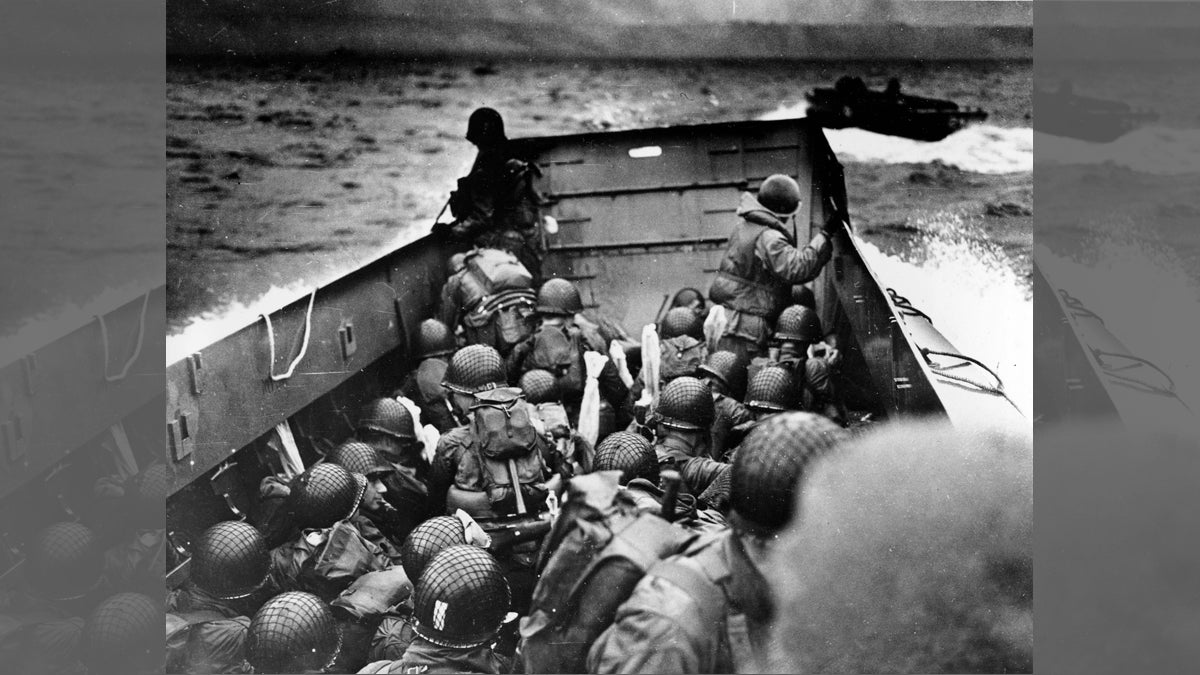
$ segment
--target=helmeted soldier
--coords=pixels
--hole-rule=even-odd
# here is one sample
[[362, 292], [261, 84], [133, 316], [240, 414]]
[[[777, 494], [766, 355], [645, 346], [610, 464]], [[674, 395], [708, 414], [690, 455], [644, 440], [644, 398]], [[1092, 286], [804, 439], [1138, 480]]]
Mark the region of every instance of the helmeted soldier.
[[753, 376], [747, 388], [745, 405], [754, 415], [760, 421], [772, 415], [785, 411], [798, 409], [798, 393], [794, 377], [789, 369], [772, 365], [761, 369]]
[[387, 501], [389, 490], [387, 484], [393, 481], [394, 467], [384, 459], [371, 445], [358, 441], [346, 441], [329, 453], [327, 461], [341, 466], [362, 479], [366, 483], [358, 512], [350, 518], [366, 539], [380, 547], [394, 563], [400, 558], [400, 545], [412, 530], [423, 519], [424, 513], [401, 512]]
[[823, 417], [801, 412], [791, 412], [771, 418], [751, 431], [733, 463], [730, 476], [730, 529], [719, 536], [701, 539], [682, 553], [650, 568], [618, 611], [615, 622], [595, 642], [588, 653], [588, 670], [594, 673], [624, 672], [629, 673], [669, 672], [690, 673], [763, 672], [770, 627], [774, 617], [771, 592], [761, 572], [775, 536], [790, 522], [805, 466], [815, 457], [830, 451], [844, 438], [844, 431]]
[[673, 379], [662, 391], [654, 415], [656, 428], [655, 451], [661, 468], [675, 468], [682, 477], [684, 489], [693, 496], [701, 493], [726, 464], [708, 458], [709, 434], [715, 415], [711, 391], [702, 380], [686, 376]]
[[[663, 510], [666, 492], [660, 482], [660, 471], [658, 457], [653, 446], [640, 434], [624, 431], [611, 434], [598, 445], [593, 465], [596, 471], [609, 470], [622, 472], [618, 482], [623, 488], [622, 495], [630, 500], [639, 513], [650, 513], [665, 517]], [[719, 529], [726, 526], [724, 519], [718, 514], [707, 510], [694, 495], [681, 491], [676, 498], [671, 516], [673, 522], [687, 529], [701, 532]]]
[[709, 452], [710, 457], [723, 461], [728, 450], [736, 446], [740, 441], [745, 431], [733, 432], [742, 425], [753, 422], [754, 418], [753, 413], [740, 402], [739, 397], [745, 394], [746, 380], [746, 367], [733, 352], [718, 351], [711, 354], [700, 368], [700, 377], [708, 383], [713, 394], [715, 419], [711, 428]]
[[420, 363], [406, 376], [399, 389], [399, 393], [413, 401], [420, 410], [423, 423], [432, 424], [440, 433], [444, 433], [458, 425], [446, 397], [446, 393], [442, 385], [450, 359], [457, 347], [456, 340], [452, 330], [440, 320], [432, 318], [422, 321], [418, 329], [417, 352]]
[[378, 398], [366, 404], [359, 413], [355, 434], [356, 438], [374, 448], [394, 471], [381, 473], [387, 490], [386, 499], [397, 511], [409, 531], [430, 513], [429, 482], [430, 466], [422, 455], [422, 445], [411, 413], [403, 404], [393, 398]]
[[110, 597], [97, 605], [88, 618], [83, 631], [80, 647], [81, 660], [90, 672], [95, 674], [124, 673], [139, 675], [160, 672], [163, 664], [163, 653], [160, 647], [163, 627], [161, 605], [143, 593], [121, 593]]
[[91, 528], [75, 522], [59, 522], [44, 528], [30, 542], [24, 569], [31, 593], [43, 606], [52, 606], [65, 616], [80, 616], [107, 592], [108, 586], [104, 573], [103, 553], [99, 539]]
[[283, 673], [322, 672], [336, 660], [341, 647], [341, 637], [335, 618], [327, 605], [316, 596], [309, 593], [293, 591], [281, 594], [268, 601], [253, 617], [247, 634], [246, 653], [248, 663], [257, 673]]
[[840, 355], [837, 349], [824, 343], [824, 332], [815, 310], [800, 303], [787, 307], [780, 315], [772, 342], [771, 354], [779, 364], [790, 369], [802, 385], [803, 409], [822, 414], [841, 423], [845, 420], [844, 408], [837, 394], [834, 380], [840, 360]]
[[703, 320], [691, 307], [675, 307], [668, 310], [661, 323], [659, 334], [662, 339], [667, 339], [686, 335], [702, 341], [704, 337], [703, 328]]
[[816, 234], [805, 248], [799, 250], [785, 223], [800, 209], [801, 193], [798, 184], [788, 176], [776, 174], [765, 179], [756, 195], [744, 192], [737, 213], [742, 220], [733, 231], [709, 294], [713, 302], [722, 305], [728, 313], [726, 327], [718, 343], [718, 349], [732, 351], [748, 363], [754, 356], [765, 351], [777, 317], [790, 301], [792, 286], [814, 280], [831, 256], [830, 233], [840, 221], [837, 215], [830, 219], [823, 231]]

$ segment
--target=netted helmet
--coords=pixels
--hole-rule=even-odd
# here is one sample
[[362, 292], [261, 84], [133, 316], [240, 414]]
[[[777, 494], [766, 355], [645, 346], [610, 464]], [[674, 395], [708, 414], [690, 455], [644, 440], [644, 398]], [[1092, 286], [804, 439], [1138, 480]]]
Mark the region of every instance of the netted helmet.
[[789, 216], [795, 213], [799, 207], [801, 199], [800, 187], [795, 180], [785, 174], [774, 174], [765, 179], [758, 190], [757, 199], [762, 206], [780, 216]]
[[150, 529], [162, 528], [165, 517], [165, 503], [171, 491], [172, 478], [168, 467], [163, 462], [156, 462], [145, 467], [131, 479], [131, 489], [128, 490], [126, 499], [132, 512], [131, 524], [135, 526]]
[[553, 374], [548, 371], [540, 369], [533, 369], [521, 376], [518, 385], [524, 394], [527, 402], [535, 404], [558, 401], [560, 397], [557, 382]]
[[809, 460], [828, 451], [847, 437], [845, 431], [825, 417], [807, 412], [792, 411], [772, 416], [756, 425], [739, 446], [732, 465], [730, 492], [730, 505], [738, 522], [745, 528], [760, 535], [778, 532], [791, 520], [803, 470]]
[[339, 465], [326, 462], [314, 465], [292, 480], [290, 497], [295, 524], [304, 529], [324, 529], [352, 515], [359, 503], [365, 490], [349, 471]]
[[80, 650], [91, 672], [98, 673], [143, 671], [154, 666], [162, 657], [163, 608], [150, 597], [140, 593], [120, 593], [110, 597], [98, 604], [89, 616], [83, 629]]
[[270, 556], [263, 536], [254, 526], [238, 521], [226, 521], [212, 526], [203, 532], [196, 542], [191, 562], [190, 578], [200, 589], [220, 599], [232, 599], [246, 597], [258, 590], [266, 580], [270, 567]]
[[537, 292], [536, 305], [536, 311], [542, 314], [561, 315], [571, 316], [583, 311], [581, 296], [578, 288], [573, 282], [560, 278], [551, 278], [544, 282]]
[[676, 307], [669, 310], [663, 319], [660, 334], [662, 340], [685, 335], [703, 341], [703, 322], [695, 311], [686, 307]]
[[732, 471], [730, 465], [726, 465], [701, 493], [697, 498], [704, 506], [724, 513], [728, 510], [730, 499], [732, 480]]
[[451, 516], [438, 516], [426, 520], [413, 529], [405, 541], [401, 549], [401, 564], [410, 580], [414, 582], [418, 580], [432, 559], [443, 550], [451, 546], [467, 544], [464, 525], [458, 518]]
[[353, 473], [369, 476], [393, 471], [393, 467], [385, 462], [377, 450], [367, 443], [352, 440], [344, 442], [329, 453], [327, 461], [339, 465]]
[[701, 373], [710, 375], [721, 381], [735, 398], [740, 398], [745, 389], [746, 366], [735, 353], [728, 351], [717, 351], [709, 355], [706, 361], [699, 369]]
[[748, 385], [744, 404], [756, 412], [778, 412], [793, 409], [796, 398], [796, 390], [794, 378], [787, 369], [776, 366], [767, 366], [758, 371]]
[[283, 593], [266, 602], [254, 616], [247, 631], [245, 647], [247, 660], [257, 673], [274, 673], [321, 672], [332, 663], [340, 651], [341, 635], [332, 612], [318, 597], [310, 593], [293, 591]]
[[487, 107], [481, 107], [472, 112], [469, 118], [466, 140], [478, 145], [485, 145], [497, 143], [506, 140], [504, 125], [501, 115], [494, 109]]
[[778, 340], [785, 340], [809, 343], [816, 343], [821, 341], [823, 337], [820, 321], [815, 311], [802, 305], [797, 304], [785, 308], [778, 318], [774, 338]]
[[702, 430], [711, 426], [715, 417], [714, 404], [711, 390], [705, 382], [694, 377], [684, 376], [672, 380], [662, 391], [656, 409], [656, 413], [660, 419], [659, 423], [669, 428], [684, 430]]
[[792, 288], [792, 299], [793, 303], [807, 307], [814, 310], [816, 309], [816, 301], [814, 292], [808, 286], [802, 285], [794, 285]]
[[490, 642], [498, 632], [509, 609], [511, 597], [509, 586], [497, 561], [487, 551], [474, 546], [464, 545], [446, 548], [435, 556], [417, 582], [414, 595], [414, 631], [422, 638], [437, 645], [453, 648], [473, 648]]
[[96, 535], [91, 529], [81, 524], [72, 522], [62, 522], [51, 525], [40, 532], [30, 541], [25, 564], [26, 575], [33, 587], [43, 594], [58, 599], [76, 598], [85, 594], [97, 585], [103, 572], [103, 551]]
[[443, 386], [453, 392], [469, 394], [491, 387], [499, 387], [506, 386], [506, 377], [503, 359], [493, 347], [486, 345], [469, 345], [455, 353], [447, 369]]
[[418, 332], [417, 346], [418, 358], [422, 359], [452, 354], [456, 348], [455, 336], [446, 324], [437, 319], [430, 318], [421, 322]]
[[641, 478], [655, 484], [659, 483], [659, 469], [657, 456], [652, 446], [644, 437], [637, 433], [621, 431], [610, 434], [597, 446], [593, 461], [594, 471], [609, 470], [618, 470], [622, 472], [619, 483], [623, 485], [634, 479]]
[[412, 440], [416, 438], [414, 421], [411, 414], [403, 404], [393, 398], [378, 398], [365, 405], [360, 411], [356, 428], [360, 430], [368, 430], [381, 432], [403, 440]]

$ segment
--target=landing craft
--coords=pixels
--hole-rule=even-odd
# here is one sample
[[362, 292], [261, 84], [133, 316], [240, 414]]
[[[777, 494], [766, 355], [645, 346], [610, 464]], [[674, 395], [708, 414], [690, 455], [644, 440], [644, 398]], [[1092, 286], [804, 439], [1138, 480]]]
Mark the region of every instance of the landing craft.
[[961, 111], [958, 105], [951, 101], [901, 94], [899, 80], [891, 79], [885, 91], [874, 91], [867, 88], [861, 78], [841, 77], [832, 88], [817, 88], [805, 95], [809, 103], [807, 117], [828, 128], [858, 127], [872, 132], [924, 141], [939, 141], [972, 123], [981, 123], [987, 119], [987, 113], [979, 109]]
[[1035, 130], [1043, 133], [1101, 143], [1111, 142], [1140, 127], [1158, 120], [1158, 114], [1150, 110], [1136, 110], [1122, 102], [1075, 95], [1069, 82], [1064, 82], [1057, 91], [1035, 89], [1033, 96], [1034, 108], [1033, 126]]

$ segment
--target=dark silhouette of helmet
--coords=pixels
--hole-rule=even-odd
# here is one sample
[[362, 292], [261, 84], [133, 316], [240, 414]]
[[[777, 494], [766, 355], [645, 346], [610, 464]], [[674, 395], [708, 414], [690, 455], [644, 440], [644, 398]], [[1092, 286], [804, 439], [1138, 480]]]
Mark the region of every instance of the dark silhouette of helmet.
[[453, 648], [473, 648], [487, 643], [494, 639], [509, 609], [511, 598], [509, 586], [499, 565], [489, 552], [474, 546], [465, 545], [446, 548], [435, 556], [417, 582], [414, 595], [414, 631], [423, 638], [437, 645]]
[[776, 366], [768, 366], [758, 371], [748, 385], [744, 404], [756, 412], [778, 412], [793, 409], [797, 393], [794, 379], [787, 369]]
[[816, 301], [814, 292], [808, 287], [804, 285], [794, 285], [792, 288], [792, 299], [793, 303], [807, 307], [814, 310], [816, 309]]
[[126, 501], [131, 512], [129, 523], [135, 527], [150, 529], [162, 528], [165, 517], [165, 504], [171, 490], [171, 476], [168, 468], [163, 462], [156, 462], [145, 467], [129, 481], [130, 488], [126, 493]]
[[506, 377], [504, 363], [501, 356], [493, 347], [485, 345], [469, 345], [455, 353], [447, 369], [443, 386], [452, 391], [471, 395], [486, 388], [506, 386]]
[[711, 389], [704, 381], [688, 376], [683, 376], [672, 380], [662, 391], [657, 405], [656, 412], [660, 419], [659, 423], [669, 428], [684, 430], [697, 430], [706, 429], [712, 425], [715, 415]]
[[357, 424], [357, 430], [369, 430], [384, 433], [403, 440], [412, 440], [416, 439], [415, 427], [412, 415], [403, 404], [393, 398], [380, 398], [372, 401], [364, 406], [360, 411]]
[[691, 287], [679, 290], [671, 301], [671, 308], [682, 307], [688, 307], [694, 302], [698, 301], [698, 309], [703, 310], [705, 306], [705, 299], [702, 293], [696, 289]]
[[469, 118], [466, 140], [478, 145], [488, 145], [507, 141], [502, 117], [496, 110], [486, 107], [481, 107], [472, 112]]
[[446, 324], [437, 319], [430, 318], [421, 322], [418, 333], [418, 358], [423, 359], [440, 356], [446, 356], [452, 354], [456, 348], [455, 336]]
[[341, 648], [341, 635], [333, 615], [325, 603], [313, 594], [293, 591], [281, 594], [266, 602], [254, 616], [247, 631], [245, 646], [247, 660], [257, 673], [272, 673], [321, 672], [335, 660]]
[[651, 444], [641, 435], [631, 432], [620, 431], [610, 434], [597, 446], [593, 462], [594, 471], [609, 470], [618, 470], [623, 472], [619, 481], [622, 486], [634, 479], [643, 478], [657, 485], [659, 481], [659, 469], [657, 456]]
[[785, 174], [774, 174], [765, 179], [758, 190], [757, 200], [762, 206], [778, 215], [785, 216], [790, 216], [799, 208], [801, 197], [800, 187], [795, 180]]
[[703, 329], [703, 322], [695, 311], [686, 307], [676, 307], [669, 310], [663, 319], [660, 334], [662, 340], [685, 335], [700, 340], [704, 340]]
[[393, 471], [393, 467], [383, 460], [379, 452], [365, 442], [351, 440], [343, 443], [329, 453], [327, 460], [344, 468], [353, 473], [369, 476]]
[[704, 364], [700, 366], [701, 375], [708, 374], [723, 382], [733, 397], [740, 399], [745, 389], [746, 366], [735, 353], [727, 351], [717, 351], [709, 355]]
[[576, 285], [569, 280], [558, 278], [551, 278], [544, 282], [537, 292], [536, 303], [536, 311], [543, 314], [571, 316], [583, 311], [583, 307], [580, 292]]
[[357, 507], [365, 490], [349, 471], [339, 465], [326, 462], [314, 465], [292, 480], [290, 497], [295, 524], [304, 529], [323, 529], [349, 517]]
[[451, 546], [467, 544], [463, 523], [455, 516], [438, 516], [426, 520], [413, 529], [405, 541], [401, 549], [401, 564], [410, 580], [415, 584], [432, 559], [443, 550]]
[[521, 376], [518, 386], [523, 392], [527, 402], [534, 404], [558, 401], [560, 397], [556, 379], [549, 371], [538, 369], [533, 369]]
[[238, 521], [229, 521], [216, 524], [205, 530], [196, 542], [191, 563], [190, 579], [202, 590], [220, 599], [232, 599], [246, 597], [258, 590], [266, 580], [270, 569], [269, 553], [263, 535], [251, 525]]
[[96, 535], [91, 529], [81, 524], [72, 522], [60, 522], [52, 525], [39, 532], [30, 542], [25, 563], [26, 576], [33, 587], [42, 594], [54, 599], [67, 599], [80, 597], [97, 586], [103, 572], [103, 551]]
[[80, 652], [90, 672], [95, 674], [143, 672], [161, 662], [162, 656], [163, 611], [161, 605], [146, 595], [139, 593], [119, 593], [108, 598], [98, 604], [88, 617], [81, 636]]
[[809, 460], [832, 449], [846, 437], [845, 432], [829, 419], [812, 413], [792, 411], [770, 417], [755, 426], [739, 446], [732, 467], [730, 491], [730, 506], [736, 517], [734, 521], [746, 529], [759, 534], [770, 534], [780, 531], [791, 520], [802, 473]]
[[703, 506], [725, 513], [729, 507], [732, 479], [731, 467], [726, 466], [697, 497]]
[[812, 343], [820, 342], [823, 337], [820, 321], [815, 311], [802, 305], [793, 305], [784, 309], [780, 315], [776, 325], [775, 339]]

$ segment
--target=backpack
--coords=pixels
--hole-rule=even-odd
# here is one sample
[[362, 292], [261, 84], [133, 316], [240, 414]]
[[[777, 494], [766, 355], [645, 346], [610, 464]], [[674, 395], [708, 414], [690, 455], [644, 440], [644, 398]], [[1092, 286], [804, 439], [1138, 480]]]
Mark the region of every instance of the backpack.
[[[599, 472], [572, 479], [570, 489], [572, 493], [543, 544], [537, 568], [540, 577], [532, 598], [528, 616], [521, 621], [522, 652], [528, 672], [585, 673], [587, 653], [593, 643], [613, 622], [617, 612], [646, 572], [660, 561], [683, 550], [696, 537], [653, 514], [638, 514], [635, 506], [620, 495], [609, 498], [610, 506], [604, 507], [596, 503], [605, 501], [603, 494], [616, 491], [616, 472]], [[588, 491], [601, 494], [599, 499], [588, 499], [581, 495]]]
[[659, 377], [660, 383], [664, 385], [671, 380], [683, 376], [695, 376], [707, 356], [707, 348], [705, 344], [689, 336], [679, 336], [660, 341], [660, 356]]
[[554, 375], [560, 396], [566, 400], [580, 399], [584, 393], [585, 377], [579, 333], [561, 327], [548, 325], [540, 327], [533, 336], [533, 346], [525, 364], [526, 370], [539, 369], [548, 371]]
[[528, 510], [538, 510], [546, 498], [544, 462], [540, 454], [537, 429], [532, 424], [529, 408], [518, 388], [505, 387], [477, 392], [474, 396], [472, 430], [472, 448], [477, 457], [484, 489], [496, 513], [514, 513], [520, 510], [513, 490], [513, 475], [520, 485], [522, 498]]
[[484, 248], [467, 254], [461, 280], [464, 315], [462, 321], [471, 343], [491, 345], [503, 354], [533, 333], [532, 321], [535, 294], [532, 288], [532, 277], [527, 268], [513, 255], [506, 251]]

